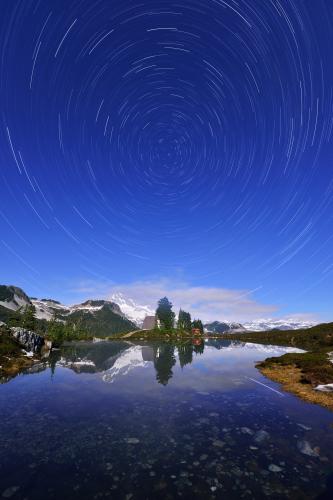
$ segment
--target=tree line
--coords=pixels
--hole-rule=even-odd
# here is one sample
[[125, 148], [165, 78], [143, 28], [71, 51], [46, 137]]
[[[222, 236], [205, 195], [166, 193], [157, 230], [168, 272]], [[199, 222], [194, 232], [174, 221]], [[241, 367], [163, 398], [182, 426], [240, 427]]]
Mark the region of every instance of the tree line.
[[[173, 305], [167, 297], [163, 297], [158, 301], [158, 305], [156, 311], [157, 327], [163, 330], [171, 330], [175, 328], [175, 314], [172, 309], [173, 309]], [[202, 335], [204, 332], [203, 322], [199, 319], [192, 319], [190, 313], [180, 309], [179, 311], [177, 325], [176, 324], [177, 329], [183, 331], [187, 332], [191, 332], [194, 328], [199, 330]]]

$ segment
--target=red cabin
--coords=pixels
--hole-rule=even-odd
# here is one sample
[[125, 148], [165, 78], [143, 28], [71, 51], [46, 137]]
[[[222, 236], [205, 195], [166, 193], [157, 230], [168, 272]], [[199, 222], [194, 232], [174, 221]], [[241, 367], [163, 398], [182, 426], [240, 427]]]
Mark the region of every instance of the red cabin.
[[192, 328], [192, 334], [195, 335], [201, 335], [201, 330], [198, 328]]

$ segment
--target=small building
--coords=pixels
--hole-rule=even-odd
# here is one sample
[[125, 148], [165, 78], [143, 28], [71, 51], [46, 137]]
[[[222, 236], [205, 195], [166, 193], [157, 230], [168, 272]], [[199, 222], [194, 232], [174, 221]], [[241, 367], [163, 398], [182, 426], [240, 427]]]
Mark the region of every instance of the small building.
[[192, 335], [198, 336], [196, 335], [201, 335], [201, 330], [198, 328], [192, 328]]
[[155, 328], [156, 324], [156, 316], [146, 316], [143, 322], [142, 329], [146, 330], [150, 330]]

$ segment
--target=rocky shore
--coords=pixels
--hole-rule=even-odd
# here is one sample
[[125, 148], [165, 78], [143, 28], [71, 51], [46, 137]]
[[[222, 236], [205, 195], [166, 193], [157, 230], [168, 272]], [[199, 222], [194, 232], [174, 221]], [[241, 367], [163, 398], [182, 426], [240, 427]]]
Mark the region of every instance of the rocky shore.
[[46, 340], [41, 336], [29, 330], [19, 327], [14, 327], [10, 328], [2, 324], [0, 327], [0, 383], [6, 382], [21, 372], [39, 362], [41, 358], [48, 356], [52, 347], [52, 343]]

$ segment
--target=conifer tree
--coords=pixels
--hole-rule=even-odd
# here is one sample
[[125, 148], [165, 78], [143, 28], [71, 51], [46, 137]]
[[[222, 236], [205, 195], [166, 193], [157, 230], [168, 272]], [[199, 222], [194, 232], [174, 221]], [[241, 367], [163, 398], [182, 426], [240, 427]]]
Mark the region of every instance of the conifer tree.
[[35, 313], [36, 315], [36, 310], [35, 306], [31, 304], [32, 305], [27, 305], [23, 313], [22, 318], [22, 322], [21, 320], [22, 327], [28, 330], [34, 331], [36, 328], [36, 318]]
[[202, 321], [200, 319], [197, 319], [193, 320], [192, 324], [192, 328], [195, 328], [199, 329], [201, 334], [205, 333], [204, 332], [204, 329]]
[[163, 329], [169, 329], [173, 328], [174, 324], [175, 313], [172, 310], [173, 305], [172, 304], [168, 299], [167, 297], [163, 297], [165, 298], [161, 298], [158, 302], [158, 306], [156, 312], [156, 316], [160, 322]]

